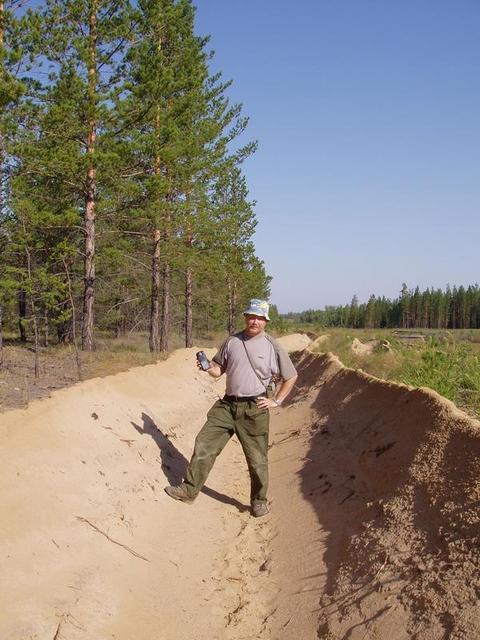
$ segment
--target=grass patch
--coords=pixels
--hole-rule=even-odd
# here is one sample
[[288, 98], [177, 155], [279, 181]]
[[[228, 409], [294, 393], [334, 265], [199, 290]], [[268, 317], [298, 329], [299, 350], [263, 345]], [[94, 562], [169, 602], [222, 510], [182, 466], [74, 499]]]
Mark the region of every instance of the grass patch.
[[[374, 376], [385, 380], [401, 382], [416, 387], [427, 387], [436, 391], [475, 417], [480, 418], [480, 331], [464, 330], [444, 332], [413, 330], [406, 332], [394, 332], [390, 330], [374, 330], [326, 329], [317, 333], [326, 336], [315, 350], [321, 352], [333, 352], [348, 367], [361, 369]], [[350, 348], [355, 337], [363, 343], [372, 340], [388, 340], [390, 349], [386, 351], [375, 351], [369, 355], [357, 355]], [[422, 335], [423, 339], [409, 343], [405, 339], [407, 334]]]
[[[152, 354], [149, 350], [148, 333], [136, 333], [120, 338], [113, 338], [106, 335], [96, 336], [96, 349], [92, 352], [81, 352], [80, 356], [85, 378], [110, 375], [136, 367], [154, 363], [160, 361], [165, 360], [172, 351], [184, 347], [184, 336], [175, 334], [170, 337], [169, 346], [169, 352]], [[205, 336], [196, 336], [193, 343], [202, 348], [206, 348], [219, 345], [224, 338], [224, 334], [218, 336], [213, 334]]]
[[477, 347], [478, 343], [471, 344], [452, 341], [439, 345], [432, 338], [425, 347], [415, 354], [415, 358], [406, 359], [399, 373], [399, 380], [417, 387], [429, 387], [460, 406], [467, 407], [479, 416], [480, 410], [480, 360]]

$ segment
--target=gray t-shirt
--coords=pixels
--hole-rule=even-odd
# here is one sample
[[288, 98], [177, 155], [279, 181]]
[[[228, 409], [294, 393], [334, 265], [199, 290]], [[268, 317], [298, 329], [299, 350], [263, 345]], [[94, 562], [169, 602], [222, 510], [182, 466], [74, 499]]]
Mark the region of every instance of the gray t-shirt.
[[[277, 343], [275, 339], [263, 332], [256, 336], [247, 338], [242, 331], [226, 339], [212, 360], [221, 367], [222, 373], [226, 373], [226, 394], [242, 397], [256, 396], [265, 393], [265, 388], [270, 383], [272, 376], [277, 375], [286, 380], [295, 376], [296, 371], [286, 351]], [[253, 370], [252, 365], [264, 383], [263, 385]]]

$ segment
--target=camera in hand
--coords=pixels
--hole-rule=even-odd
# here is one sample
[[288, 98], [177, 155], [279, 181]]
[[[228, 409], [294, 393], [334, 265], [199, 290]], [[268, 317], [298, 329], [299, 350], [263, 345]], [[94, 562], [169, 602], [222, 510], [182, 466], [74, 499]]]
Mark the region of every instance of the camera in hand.
[[205, 371], [207, 371], [210, 367], [210, 363], [206, 355], [203, 351], [200, 351], [196, 353], [196, 356], [197, 360], [200, 364], [201, 368]]

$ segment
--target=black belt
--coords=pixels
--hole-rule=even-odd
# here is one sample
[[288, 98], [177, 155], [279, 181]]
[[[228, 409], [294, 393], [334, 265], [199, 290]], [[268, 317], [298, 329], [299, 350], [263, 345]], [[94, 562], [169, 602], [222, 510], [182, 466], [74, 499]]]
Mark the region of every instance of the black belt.
[[243, 396], [227, 395], [226, 393], [223, 399], [230, 402], [241, 402], [256, 401], [258, 397], [259, 398], [265, 398], [266, 396], [265, 394], [261, 394], [257, 396]]

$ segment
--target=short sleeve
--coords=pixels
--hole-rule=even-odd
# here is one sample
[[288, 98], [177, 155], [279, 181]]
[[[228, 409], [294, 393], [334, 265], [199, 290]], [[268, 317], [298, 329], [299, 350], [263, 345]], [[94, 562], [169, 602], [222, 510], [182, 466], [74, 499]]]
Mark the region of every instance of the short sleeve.
[[228, 344], [230, 340], [229, 336], [222, 344], [219, 348], [217, 352], [214, 356], [212, 360], [220, 366], [222, 373], [224, 373], [226, 369], [227, 365], [228, 357]]
[[282, 346], [270, 335], [266, 334], [267, 339], [269, 340], [272, 345], [274, 349], [279, 367], [279, 373], [283, 380], [287, 380], [296, 376], [297, 372], [288, 354]]
[[287, 380], [296, 376], [297, 372], [289, 356], [285, 350], [281, 346], [277, 344], [277, 358], [278, 358], [280, 374], [283, 380]]

